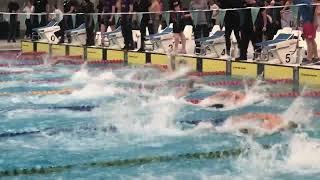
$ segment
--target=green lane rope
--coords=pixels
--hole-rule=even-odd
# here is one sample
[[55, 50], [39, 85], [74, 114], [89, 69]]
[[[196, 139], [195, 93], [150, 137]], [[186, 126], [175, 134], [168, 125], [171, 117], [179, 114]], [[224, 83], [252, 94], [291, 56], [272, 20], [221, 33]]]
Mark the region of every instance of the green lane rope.
[[205, 152], [189, 153], [176, 155], [145, 157], [138, 158], [132, 159], [116, 160], [106, 161], [102, 161], [87, 163], [70, 165], [52, 166], [43, 167], [25, 168], [19, 168], [10, 170], [6, 170], [0, 171], [0, 177], [16, 176], [25, 175], [37, 175], [55, 173], [59, 173], [65, 171], [70, 170], [77, 167], [80, 168], [93, 168], [102, 167], [100, 168], [114, 167], [129, 166], [140, 165], [159, 162], [166, 162], [175, 160], [188, 159], [220, 159], [224, 158], [240, 156], [241, 154], [245, 154], [250, 148], [238, 148], [236, 149], [232, 149], [219, 151]]

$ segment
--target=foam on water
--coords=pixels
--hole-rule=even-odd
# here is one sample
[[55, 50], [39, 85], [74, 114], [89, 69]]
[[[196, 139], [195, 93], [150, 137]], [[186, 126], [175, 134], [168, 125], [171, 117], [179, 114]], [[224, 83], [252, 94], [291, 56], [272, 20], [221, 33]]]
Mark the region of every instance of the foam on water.
[[289, 149], [288, 156], [285, 160], [286, 166], [288, 166], [288, 169], [300, 171], [320, 172], [320, 140], [308, 137], [306, 134], [302, 133], [301, 134], [297, 134], [292, 136], [291, 140], [289, 142]]

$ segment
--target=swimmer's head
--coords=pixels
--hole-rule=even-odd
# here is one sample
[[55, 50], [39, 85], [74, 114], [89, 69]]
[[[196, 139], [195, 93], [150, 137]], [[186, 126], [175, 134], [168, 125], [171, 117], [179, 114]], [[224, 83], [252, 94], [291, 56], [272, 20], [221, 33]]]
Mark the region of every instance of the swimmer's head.
[[249, 134], [249, 130], [246, 128], [242, 129], [239, 129], [239, 133], [240, 132], [243, 134]]
[[186, 85], [187, 88], [189, 89], [193, 89], [194, 87], [194, 85], [195, 81], [193, 80], [189, 80]]
[[288, 129], [294, 129], [298, 127], [298, 124], [292, 121], [289, 121], [285, 127], [283, 128]]
[[224, 108], [224, 104], [217, 103], [219, 104], [213, 104], [207, 107], [217, 108], [216, 109]]

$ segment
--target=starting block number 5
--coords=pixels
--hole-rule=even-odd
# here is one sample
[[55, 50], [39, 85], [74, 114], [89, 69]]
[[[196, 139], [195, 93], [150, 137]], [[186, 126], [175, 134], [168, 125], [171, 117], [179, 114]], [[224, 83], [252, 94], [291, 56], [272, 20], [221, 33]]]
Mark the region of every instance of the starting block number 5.
[[223, 49], [221, 54], [222, 56], [226, 54], [226, 49]]

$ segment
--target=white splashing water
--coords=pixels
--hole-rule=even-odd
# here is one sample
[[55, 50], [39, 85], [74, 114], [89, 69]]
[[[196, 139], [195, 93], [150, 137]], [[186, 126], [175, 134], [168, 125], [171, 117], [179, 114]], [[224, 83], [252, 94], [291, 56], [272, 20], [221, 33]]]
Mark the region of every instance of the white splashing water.
[[292, 138], [289, 143], [289, 151], [288, 156], [285, 162], [289, 169], [299, 170], [304, 171], [313, 171], [320, 172], [320, 140], [308, 137], [306, 134], [297, 134], [292, 137]]
[[82, 99], [93, 98], [107, 96], [114, 96], [115, 94], [124, 93], [126, 92], [122, 89], [117, 87], [111, 86], [106, 86], [105, 84], [97, 82], [91, 82], [87, 84], [81, 89], [73, 91], [71, 95], [70, 96], [75, 98]]

